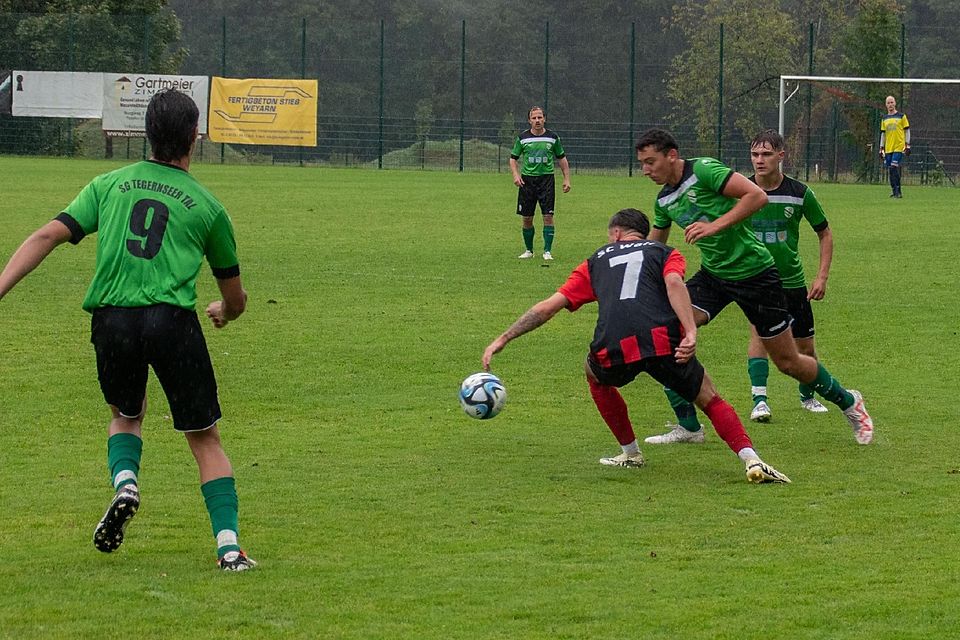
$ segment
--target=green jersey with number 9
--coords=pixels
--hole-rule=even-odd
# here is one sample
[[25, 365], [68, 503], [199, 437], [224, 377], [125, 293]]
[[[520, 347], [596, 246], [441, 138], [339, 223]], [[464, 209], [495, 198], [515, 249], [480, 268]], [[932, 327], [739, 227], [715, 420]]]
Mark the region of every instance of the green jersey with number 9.
[[75, 244], [91, 233], [98, 233], [95, 273], [82, 306], [88, 311], [107, 306], [136, 307], [164, 304], [190, 309], [196, 306], [196, 282], [203, 259], [207, 259], [216, 278], [229, 278], [240, 274], [232, 223], [222, 204], [186, 171], [172, 165], [153, 161], [144, 161], [95, 177], [57, 218], [72, 231], [71, 242]]

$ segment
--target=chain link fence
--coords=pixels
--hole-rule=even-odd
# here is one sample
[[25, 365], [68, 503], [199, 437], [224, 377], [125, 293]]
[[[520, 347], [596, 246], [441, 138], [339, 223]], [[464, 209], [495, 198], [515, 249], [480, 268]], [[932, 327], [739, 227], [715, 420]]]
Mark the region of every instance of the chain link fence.
[[[735, 127], [738, 106], [746, 100], [763, 100], [764, 122], [776, 129], [779, 106], [769, 91], [739, 97], [722, 93], [720, 36], [716, 58], [703, 60], [702, 73], [716, 78], [717, 119], [708, 140], [699, 134], [689, 105], [675, 104], [665, 92], [673, 58], [687, 46], [677, 30], [643, 21], [613, 22], [604, 27], [602, 43], [584, 37], [581, 24], [547, 22], [517, 26], [477, 20], [436, 20], [425, 23], [397, 24], [374, 19], [331, 25], [299, 18], [227, 17], [208, 14], [199, 2], [177, 11], [182, 30], [173, 37], [167, 29], [172, 14], [153, 16], [64, 15], [60, 17], [0, 13], [0, 69], [161, 73], [251, 78], [317, 78], [319, 85], [316, 146], [299, 148], [201, 143], [197, 159], [202, 162], [265, 163], [461, 171], [506, 171], [513, 137], [526, 126], [526, 112], [532, 104], [546, 108], [548, 126], [560, 134], [574, 172], [630, 175], [637, 171], [633, 142], [649, 126], [666, 126], [676, 134], [685, 156], [712, 155], [743, 171], [749, 170], [748, 141]], [[878, 181], [882, 173], [875, 149], [857, 141], [848, 122], [852, 110], [869, 110], [877, 119], [883, 107], [854, 85], [801, 87], [786, 109], [787, 171], [808, 180]], [[890, 87], [911, 119], [914, 152], [907, 162], [906, 181], [953, 184], [960, 173], [960, 86], [932, 90], [914, 85]], [[0, 115], [0, 153], [141, 159], [149, 149], [142, 139], [106, 140], [98, 120], [11, 117]], [[927, 42], [947, 27], [912, 30], [905, 42]], [[782, 74], [807, 74], [808, 62], [804, 60]]]

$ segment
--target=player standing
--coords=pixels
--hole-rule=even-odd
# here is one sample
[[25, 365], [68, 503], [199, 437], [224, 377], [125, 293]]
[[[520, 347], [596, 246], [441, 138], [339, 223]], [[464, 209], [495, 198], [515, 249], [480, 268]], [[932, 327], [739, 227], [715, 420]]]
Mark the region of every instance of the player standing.
[[544, 260], [552, 260], [552, 246], [555, 234], [554, 218], [555, 192], [554, 158], [563, 175], [562, 190], [565, 194], [571, 189], [569, 163], [558, 135], [545, 127], [545, 115], [542, 107], [534, 106], [528, 112], [529, 129], [522, 132], [516, 137], [511, 151], [510, 164], [514, 184], [518, 187], [517, 212], [522, 218], [522, 234], [525, 250], [518, 258], [527, 259], [534, 257], [533, 242], [535, 231], [533, 220], [538, 202], [543, 219]]
[[57, 217], [32, 234], [12, 256], [0, 276], [0, 299], [65, 241], [74, 244], [97, 232], [97, 252], [94, 276], [82, 306], [92, 314], [91, 340], [95, 348], [99, 383], [112, 413], [107, 444], [108, 467], [115, 496], [94, 531], [95, 548], [109, 554], [121, 545], [126, 527], [141, 505], [138, 478], [142, 449], [142, 423], [145, 415], [148, 366], [154, 370], [168, 400], [175, 429], [183, 433], [199, 468], [201, 488], [216, 540], [218, 566], [225, 571], [244, 571], [257, 565], [240, 548], [238, 540], [238, 500], [231, 464], [222, 447], [217, 424], [221, 416], [213, 368], [196, 312], [196, 282], [204, 256], [210, 264], [223, 299], [209, 303], [205, 312], [217, 329], [243, 314], [247, 297], [241, 281], [232, 223], [221, 203], [187, 172], [197, 137], [199, 112], [191, 97], [171, 89], [154, 94], [147, 107], [145, 124], [152, 151], [150, 159], [95, 177]]
[[[811, 300], [823, 300], [833, 255], [833, 237], [823, 210], [813, 191], [806, 185], [783, 174], [781, 164], [785, 154], [783, 137], [775, 130], [762, 131], [751, 141], [750, 152], [754, 175], [749, 178], [764, 190], [769, 202], [749, 218], [756, 237], [771, 253], [782, 281], [788, 310], [793, 319], [792, 332], [800, 353], [816, 359], [814, 339], [814, 318]], [[769, 365], [766, 352], [755, 328], [752, 324], [748, 352], [748, 369], [754, 406], [750, 418], [755, 421], [766, 422], [771, 418], [766, 389]], [[798, 250], [801, 219], [806, 221], [819, 237], [819, 267], [808, 291]], [[814, 396], [813, 388], [807, 384], [799, 383], [801, 408], [816, 413], [828, 411]]]
[[880, 156], [888, 169], [889, 180], [892, 191], [890, 198], [902, 198], [901, 181], [901, 166], [904, 156], [910, 156], [910, 142], [911, 136], [909, 122], [906, 115], [898, 111], [896, 101], [893, 96], [886, 96], [885, 103], [887, 113], [881, 118], [880, 127]]

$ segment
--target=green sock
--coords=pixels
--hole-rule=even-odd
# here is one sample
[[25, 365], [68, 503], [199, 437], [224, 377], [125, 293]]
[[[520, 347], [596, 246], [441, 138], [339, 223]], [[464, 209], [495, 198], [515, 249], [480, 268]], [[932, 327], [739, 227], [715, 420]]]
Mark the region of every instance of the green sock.
[[201, 491], [204, 498], [211, 522], [213, 533], [217, 541], [217, 553], [219, 558], [231, 551], [241, 551], [238, 542], [238, 499], [236, 491], [234, 478], [227, 476], [209, 481], [201, 485]]
[[543, 227], [544, 251], [550, 253], [555, 234], [555, 226], [551, 225]]
[[837, 405], [841, 410], [845, 410], [854, 404], [855, 401], [852, 395], [827, 371], [823, 365], [818, 363], [817, 377], [809, 384], [816, 392], [829, 401]]
[[697, 417], [694, 405], [685, 400], [670, 388], [664, 387], [664, 391], [677, 417], [679, 425], [688, 431], [695, 432], [700, 430], [701, 426]]
[[798, 388], [799, 388], [800, 397], [801, 401], [807, 400], [813, 398], [814, 394], [814, 388], [810, 385], [801, 383]]
[[762, 401], [767, 401], [767, 391], [766, 387], [769, 374], [769, 362], [767, 358], [758, 358], [752, 357], [748, 359], [748, 374], [750, 379], [752, 396], [754, 405]]
[[108, 438], [107, 448], [108, 466], [114, 488], [118, 489], [127, 484], [137, 484], [137, 478], [139, 471], [142, 452], [142, 438], [129, 433], [118, 433]]
[[525, 247], [528, 251], [533, 251], [533, 241], [535, 234], [535, 228], [531, 227], [532, 228], [522, 228], [522, 232], [523, 240]]

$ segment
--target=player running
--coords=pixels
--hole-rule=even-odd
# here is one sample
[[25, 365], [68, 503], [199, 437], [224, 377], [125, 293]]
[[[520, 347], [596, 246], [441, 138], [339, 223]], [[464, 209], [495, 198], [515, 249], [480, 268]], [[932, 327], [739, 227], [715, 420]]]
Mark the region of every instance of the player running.
[[94, 275], [82, 307], [92, 314], [91, 331], [101, 389], [113, 416], [108, 426], [107, 457], [114, 497], [94, 531], [93, 544], [100, 552], [111, 553], [122, 544], [126, 527], [140, 508], [139, 472], [142, 450], [142, 424], [145, 416], [148, 367], [152, 367], [167, 397], [174, 429], [183, 433], [197, 464], [204, 498], [216, 543], [218, 567], [226, 571], [245, 571], [257, 565], [238, 546], [238, 499], [231, 464], [222, 447], [218, 427], [221, 414], [214, 372], [196, 311], [196, 282], [204, 257], [210, 265], [222, 298], [207, 305], [206, 313], [215, 327], [221, 328], [244, 313], [247, 295], [242, 285], [232, 223], [221, 203], [187, 172], [198, 135], [199, 107], [183, 92], [168, 90], [155, 93], [146, 108], [145, 127], [152, 151], [150, 159], [95, 177], [56, 218], [33, 233], [16, 251], [0, 275], [0, 299], [62, 243], [76, 244], [95, 233], [97, 250]]
[[[749, 178], [764, 190], [769, 202], [749, 219], [757, 239], [765, 245], [773, 257], [784, 287], [788, 311], [793, 318], [792, 331], [799, 352], [816, 359], [814, 340], [814, 318], [811, 300], [822, 300], [825, 295], [833, 253], [833, 237], [823, 210], [813, 191], [807, 185], [782, 174], [781, 164], [785, 154], [783, 137], [775, 130], [770, 129], [760, 133], [751, 141], [750, 152], [754, 175]], [[768, 422], [772, 415], [767, 396], [769, 366], [766, 349], [752, 324], [748, 353], [748, 370], [754, 407], [750, 419], [759, 422]], [[798, 249], [801, 220], [806, 220], [819, 238], [819, 268], [808, 292]], [[799, 383], [800, 407], [814, 413], [825, 413], [828, 409], [816, 399], [811, 385]]]
[[[798, 351], [791, 329], [792, 319], [788, 311], [781, 280], [770, 252], [757, 239], [747, 219], [768, 203], [768, 197], [758, 185], [712, 158], [681, 159], [676, 141], [668, 131], [654, 128], [645, 132], [636, 144], [637, 155], [646, 176], [663, 187], [656, 201], [654, 227], [649, 238], [666, 243], [674, 221], [683, 229], [686, 242], [697, 245], [701, 253], [701, 269], [687, 282], [698, 325], [706, 324], [731, 303], [736, 303], [756, 330], [766, 350], [779, 370], [805, 384], [842, 410], [859, 444], [869, 444], [873, 437], [873, 424], [859, 392], [845, 389], [817, 360]], [[667, 433], [645, 439], [647, 443], [703, 442], [703, 433], [692, 404], [668, 389], [668, 396], [680, 421], [679, 425]]]

